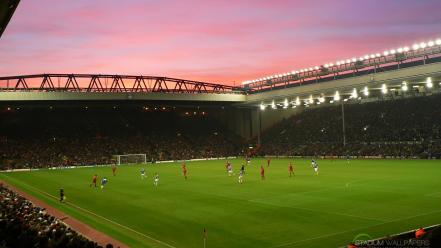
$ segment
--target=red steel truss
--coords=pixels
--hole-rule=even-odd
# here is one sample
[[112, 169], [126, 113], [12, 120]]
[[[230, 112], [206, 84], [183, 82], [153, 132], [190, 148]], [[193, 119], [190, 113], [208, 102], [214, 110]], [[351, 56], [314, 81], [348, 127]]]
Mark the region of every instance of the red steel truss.
[[0, 77], [0, 91], [13, 91], [56, 92], [125, 92], [129, 93], [136, 92], [186, 93], [213, 93], [217, 94], [228, 93], [244, 93], [243, 89], [239, 87], [188, 80], [164, 77], [146, 76], [120, 75], [84, 74], [36, 74], [34, 75], [27, 75]]

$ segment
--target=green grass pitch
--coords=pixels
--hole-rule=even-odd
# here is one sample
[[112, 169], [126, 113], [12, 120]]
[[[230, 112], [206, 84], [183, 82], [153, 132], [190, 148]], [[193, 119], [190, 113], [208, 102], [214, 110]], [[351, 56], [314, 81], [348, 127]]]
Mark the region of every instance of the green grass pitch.
[[[43, 170], [28, 172], [0, 173], [0, 178], [43, 200], [68, 214], [133, 247], [203, 247], [203, 228], [207, 229], [206, 247], [338, 247], [346, 245], [358, 234], [367, 234], [374, 238], [439, 223], [441, 219], [441, 161], [413, 160], [354, 160], [347, 164], [346, 160], [318, 160], [320, 174], [315, 176], [308, 160], [294, 160], [296, 176], [288, 178], [288, 159], [273, 159], [268, 169], [264, 159], [254, 159], [246, 169], [245, 181], [242, 185], [237, 182], [237, 172], [243, 160], [231, 160], [236, 176], [229, 177], [225, 171], [225, 160], [187, 162], [189, 179], [185, 181], [181, 173], [180, 163], [120, 166], [114, 178], [110, 167], [83, 168], [59, 170]], [[108, 178], [109, 182], [103, 190], [88, 186], [94, 173]], [[58, 203], [58, 189], [64, 187], [68, 204]], [[154, 188], [152, 176], [156, 171], [160, 176], [160, 185]], [[260, 165], [264, 165], [266, 170], [266, 181], [260, 179]], [[147, 178], [142, 180], [140, 174], [141, 167], [146, 168]]]

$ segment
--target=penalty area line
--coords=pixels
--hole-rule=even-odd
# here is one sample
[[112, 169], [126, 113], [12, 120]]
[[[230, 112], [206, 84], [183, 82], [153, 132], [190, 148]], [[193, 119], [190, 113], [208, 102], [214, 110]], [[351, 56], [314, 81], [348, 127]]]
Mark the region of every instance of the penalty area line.
[[[151, 240], [155, 242], [170, 248], [176, 248], [176, 247], [165, 242], [154, 238], [150, 236], [135, 230], [129, 227], [109, 219], [103, 216], [97, 214], [91, 211], [78, 206], [74, 204], [69, 202], [64, 202], [68, 205], [78, 209], [89, 214], [102, 219], [113, 224], [118, 226], [135, 233], [141, 236]], [[55, 199], [58, 200], [58, 197], [52, 195], [48, 193], [26, 183], [23, 183], [32, 188], [36, 191], [43, 194]]]

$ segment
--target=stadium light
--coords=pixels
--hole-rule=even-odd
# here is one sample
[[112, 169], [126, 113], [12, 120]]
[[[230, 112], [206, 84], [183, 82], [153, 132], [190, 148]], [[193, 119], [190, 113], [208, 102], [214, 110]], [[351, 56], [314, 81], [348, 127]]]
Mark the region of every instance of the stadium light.
[[260, 110], [264, 111], [266, 107], [263, 102], [260, 104]]
[[288, 108], [289, 104], [288, 100], [289, 99], [285, 98], [284, 103], [283, 109], [284, 107], [285, 109]]
[[356, 88], [354, 88], [351, 94], [351, 98], [355, 98], [354, 99], [358, 98], [358, 93]]
[[295, 103], [296, 105], [300, 105], [301, 104], [300, 101], [299, 97], [296, 97]]
[[381, 92], [384, 94], [386, 94], [388, 91], [386, 84], [382, 84], [381, 88]]
[[413, 50], [417, 50], [421, 47], [417, 44], [414, 44], [412, 47]]
[[273, 100], [271, 104], [271, 108], [274, 109], [276, 109], [275, 101]]
[[310, 95], [309, 100], [309, 104], [314, 104], [314, 100], [312, 95]]
[[339, 101], [340, 99], [340, 95], [338, 91], [336, 91], [334, 97], [334, 101]]
[[431, 77], [428, 77], [426, 80], [426, 87], [428, 88], [432, 88], [433, 87], [433, 83]]
[[[441, 46], [441, 38], [437, 38], [436, 40], [431, 40], [426, 42], [422, 42], [416, 43], [411, 46], [405, 46], [394, 49], [383, 51], [383, 53], [376, 53], [368, 54], [358, 58], [354, 57], [350, 59], [340, 60], [335, 63], [336, 64], [330, 63], [324, 64], [320, 66], [316, 66], [302, 69], [298, 71], [293, 71], [285, 73], [277, 74], [253, 80], [247, 80], [242, 82], [243, 85], [259, 82], [263, 82], [269, 80], [286, 77], [292, 75], [320, 70], [320, 68], [327, 68], [335, 66], [333, 65], [339, 66], [352, 63], [360, 62], [365, 60], [379, 58], [383, 56], [387, 56], [410, 51], [410, 50], [414, 50], [425, 49], [426, 47]], [[308, 74], [311, 76], [316, 74]]]
[[364, 96], [369, 96], [369, 90], [367, 86], [364, 86], [363, 93]]
[[403, 81], [401, 89], [403, 90], [401, 91], [407, 91], [408, 90], [408, 86], [406, 81]]
[[325, 102], [325, 98], [323, 94], [318, 98], [318, 99], [320, 103], [324, 103]]

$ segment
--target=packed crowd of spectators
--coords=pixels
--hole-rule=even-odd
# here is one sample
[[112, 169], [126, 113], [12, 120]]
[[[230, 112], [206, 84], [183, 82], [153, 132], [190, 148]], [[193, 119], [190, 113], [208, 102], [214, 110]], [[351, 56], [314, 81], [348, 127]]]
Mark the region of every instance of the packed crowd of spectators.
[[[21, 196], [0, 184], [0, 247], [64, 247], [68, 248], [81, 247], [92, 248], [103, 247], [87, 239], [71, 229], [58, 219], [46, 213], [45, 209], [34, 206], [32, 203]], [[110, 243], [106, 248], [113, 247]]]
[[399, 99], [364, 103], [354, 103], [344, 102], [345, 145], [343, 145], [343, 128], [342, 107], [340, 103], [322, 107], [309, 107], [300, 113], [282, 121], [264, 132], [262, 136], [262, 148], [259, 152], [260, 154], [283, 155], [301, 155], [312, 156], [316, 155], [361, 156], [373, 156], [414, 157], [427, 158], [440, 157], [441, 139], [441, 109], [436, 106], [441, 106], [441, 95]]
[[81, 108], [77, 107], [29, 108], [12, 109], [1, 113], [3, 121], [0, 125], [0, 163], [3, 168], [26, 168], [80, 165], [108, 164], [114, 161], [113, 155], [122, 154], [146, 154], [148, 161], [189, 159], [196, 158], [219, 157], [237, 155], [242, 139], [225, 129], [205, 111], [191, 112], [172, 110], [167, 111], [147, 109], [139, 107], [114, 108], [110, 107], [95, 107]]
[[[223, 127], [204, 110], [190, 111], [170, 109], [165, 110], [132, 106], [120, 107], [99, 106], [81, 107], [77, 106], [58, 107], [30, 107], [16, 108], [0, 111], [0, 164], [2, 169], [46, 167], [80, 165], [108, 164], [113, 162], [113, 154], [146, 154], [148, 161], [219, 157], [239, 155], [243, 147], [243, 140], [232, 132]], [[341, 103], [320, 107], [310, 107], [295, 115], [278, 123], [262, 133], [261, 145], [256, 155], [331, 156], [363, 156], [441, 158], [441, 109], [435, 106], [441, 106], [441, 95], [362, 103], [344, 102], [345, 145], [343, 141], [343, 124]]]

